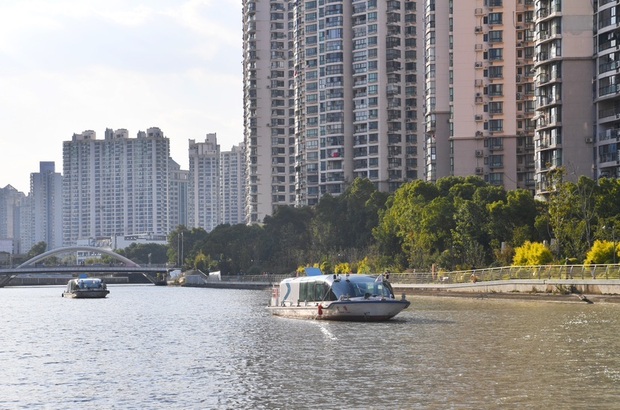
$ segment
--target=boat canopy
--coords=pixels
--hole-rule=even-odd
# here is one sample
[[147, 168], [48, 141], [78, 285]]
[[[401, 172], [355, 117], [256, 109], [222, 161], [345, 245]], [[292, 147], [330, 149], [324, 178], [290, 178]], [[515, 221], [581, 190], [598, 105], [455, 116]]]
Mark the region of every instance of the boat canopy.
[[388, 282], [383, 280], [382, 276], [375, 277], [363, 275], [352, 274], [350, 275], [332, 275], [310, 276], [287, 279], [280, 284], [280, 294], [283, 295], [283, 301], [287, 301], [291, 303], [317, 301], [333, 301], [341, 299], [354, 298], [359, 298], [380, 297], [394, 299], [393, 291]]

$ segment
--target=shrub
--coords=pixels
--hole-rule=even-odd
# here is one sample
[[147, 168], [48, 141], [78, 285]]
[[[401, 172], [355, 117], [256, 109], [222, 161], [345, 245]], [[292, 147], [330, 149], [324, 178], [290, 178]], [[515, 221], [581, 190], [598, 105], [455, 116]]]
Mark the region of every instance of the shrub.
[[553, 257], [551, 252], [548, 247], [541, 243], [526, 241], [523, 245], [515, 249], [515, 255], [513, 259], [513, 266], [533, 266], [546, 264], [552, 261]]
[[[606, 264], [614, 262], [614, 244], [609, 241], [604, 241], [596, 240], [593, 245], [591, 249], [587, 252], [586, 258], [584, 262], [586, 265], [595, 264]], [[618, 259], [618, 244], [616, 244], [616, 250], [615, 248], [616, 256], [616, 262]]]
[[342, 274], [351, 273], [352, 271], [349, 263], [347, 262], [343, 263], [340, 263], [335, 266], [334, 271], [335, 274]]

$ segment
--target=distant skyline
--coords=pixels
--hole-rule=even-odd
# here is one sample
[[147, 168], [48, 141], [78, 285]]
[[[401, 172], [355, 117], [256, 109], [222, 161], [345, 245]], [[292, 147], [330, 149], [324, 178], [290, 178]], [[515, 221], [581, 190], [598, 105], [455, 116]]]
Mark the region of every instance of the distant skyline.
[[105, 128], [126, 128], [131, 138], [150, 127], [159, 127], [170, 140], [171, 156], [185, 170], [188, 166], [188, 140], [204, 141], [207, 133], [216, 133], [222, 151], [243, 141], [241, 1], [237, 0], [103, 0], [8, 1], [0, 1], [0, 157], [0, 189], [10, 184], [23, 193], [28, 193], [30, 173], [39, 171], [40, 161], [55, 161], [57, 172], [62, 172], [62, 142], [85, 130], [93, 130], [103, 139]]

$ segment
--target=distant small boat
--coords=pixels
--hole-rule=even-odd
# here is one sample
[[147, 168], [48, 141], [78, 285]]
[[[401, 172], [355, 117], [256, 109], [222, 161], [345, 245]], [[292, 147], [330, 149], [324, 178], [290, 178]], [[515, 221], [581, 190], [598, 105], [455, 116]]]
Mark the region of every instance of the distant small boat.
[[268, 308], [273, 315], [286, 317], [325, 320], [356, 321], [380, 321], [389, 320], [411, 304], [403, 295], [401, 299], [396, 299], [389, 283], [383, 275], [373, 276], [357, 274], [345, 275], [317, 275], [283, 279], [279, 286], [273, 288], [271, 301]]
[[86, 278], [83, 277], [69, 280], [66, 290], [62, 294], [63, 297], [70, 298], [105, 298], [109, 293], [106, 284], [99, 278]]

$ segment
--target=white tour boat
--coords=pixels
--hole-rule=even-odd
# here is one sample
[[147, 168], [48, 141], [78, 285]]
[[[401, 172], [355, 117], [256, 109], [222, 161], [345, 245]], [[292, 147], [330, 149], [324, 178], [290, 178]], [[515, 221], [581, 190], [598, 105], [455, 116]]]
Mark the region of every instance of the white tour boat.
[[359, 274], [335, 275], [323, 275], [319, 273], [314, 275], [285, 279], [277, 286], [273, 288], [269, 309], [273, 315], [297, 318], [328, 320], [371, 321], [381, 321], [390, 319], [409, 306], [410, 302], [406, 300], [404, 295], [399, 299], [395, 299], [392, 287], [383, 275], [375, 276]]
[[78, 277], [78, 278], [69, 280], [66, 290], [62, 294], [63, 297], [72, 298], [105, 298], [109, 293], [106, 284], [99, 278]]

